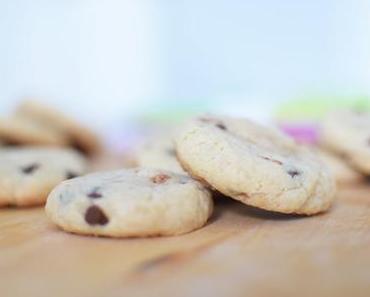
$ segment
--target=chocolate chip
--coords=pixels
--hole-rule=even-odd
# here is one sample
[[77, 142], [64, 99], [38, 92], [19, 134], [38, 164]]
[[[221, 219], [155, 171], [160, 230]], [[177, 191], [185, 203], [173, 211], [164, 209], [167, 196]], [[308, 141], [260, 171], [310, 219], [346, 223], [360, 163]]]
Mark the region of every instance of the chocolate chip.
[[75, 178], [79, 176], [80, 175], [72, 171], [67, 171], [66, 174], [66, 178], [67, 180]]
[[97, 191], [100, 189], [96, 188], [94, 189], [89, 193], [86, 195], [90, 198], [94, 199], [98, 198], [102, 198], [102, 194]]
[[290, 170], [289, 169], [288, 174], [293, 178], [300, 175], [302, 173], [297, 170]]
[[165, 174], [161, 174], [157, 175], [151, 178], [152, 182], [158, 184], [159, 184], [166, 182], [169, 178], [170, 180], [170, 176], [169, 176]]
[[217, 127], [222, 130], [227, 130], [225, 125], [221, 123], [217, 123], [216, 126]]
[[85, 221], [90, 225], [106, 225], [109, 221], [107, 217], [104, 213], [101, 208], [95, 205], [92, 205], [86, 210], [85, 215]]
[[35, 171], [40, 167], [40, 165], [36, 163], [35, 163], [28, 165], [22, 168], [22, 172], [25, 174], [31, 174]]

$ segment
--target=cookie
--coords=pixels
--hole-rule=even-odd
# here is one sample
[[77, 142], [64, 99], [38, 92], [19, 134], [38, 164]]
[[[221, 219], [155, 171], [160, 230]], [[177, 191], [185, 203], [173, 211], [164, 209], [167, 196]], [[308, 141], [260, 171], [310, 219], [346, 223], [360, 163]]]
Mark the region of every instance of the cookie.
[[343, 110], [341, 111], [334, 111], [328, 114], [324, 119], [321, 125], [320, 134], [320, 142], [323, 147], [336, 154], [357, 171], [365, 175], [370, 175], [370, 114], [348, 110]]
[[363, 181], [363, 176], [348, 165], [344, 161], [344, 160], [333, 154], [324, 150], [317, 150], [317, 152], [322, 161], [326, 164], [328, 168], [330, 168], [334, 175], [338, 185], [346, 185], [355, 184]]
[[68, 136], [71, 145], [77, 149], [90, 156], [100, 153], [102, 149], [101, 143], [98, 137], [89, 129], [73, 119], [50, 107], [34, 101], [25, 101], [19, 105], [16, 111], [17, 115], [24, 118], [30, 119], [41, 124], [52, 128]]
[[41, 125], [34, 121], [20, 117], [11, 117], [5, 118], [0, 118], [0, 139], [3, 143], [7, 144], [18, 145], [34, 145], [61, 146], [66, 145], [68, 141], [66, 136], [51, 129], [44, 125]]
[[177, 173], [185, 174], [185, 172], [182, 168], [176, 157], [176, 152], [174, 146], [173, 141], [171, 137], [167, 135], [160, 135], [150, 139], [141, 145], [138, 149], [136, 153], [136, 162], [137, 166], [142, 167], [146, 167], [167, 170]]
[[249, 205], [276, 212], [304, 214], [310, 215], [327, 210], [333, 202], [335, 191], [335, 181], [329, 169], [312, 153], [304, 147], [298, 145], [292, 139], [275, 129], [262, 126], [245, 119], [209, 117], [203, 117], [190, 122], [179, 131], [175, 141], [178, 158], [182, 165], [193, 177], [197, 178], [225, 195]]
[[54, 148], [23, 147], [19, 148], [0, 148], [0, 206], [12, 205], [15, 206], [31, 206], [44, 204], [49, 193], [57, 184], [64, 180], [73, 178], [86, 172], [86, 163], [84, 158], [78, 153], [70, 149]]
[[201, 227], [206, 223], [213, 210], [213, 204], [210, 192], [200, 183], [184, 175], [180, 175], [161, 170], [138, 168], [92, 174], [64, 182], [52, 191], [47, 200], [46, 213], [53, 222], [66, 231], [81, 234], [115, 237], [137, 237], [174, 235], [186, 233]]

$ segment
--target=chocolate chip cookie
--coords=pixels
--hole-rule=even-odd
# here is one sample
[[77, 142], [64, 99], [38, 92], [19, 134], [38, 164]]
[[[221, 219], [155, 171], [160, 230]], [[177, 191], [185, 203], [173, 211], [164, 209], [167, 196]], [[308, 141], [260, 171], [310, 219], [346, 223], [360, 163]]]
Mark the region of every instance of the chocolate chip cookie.
[[149, 139], [139, 147], [135, 155], [136, 164], [140, 167], [145, 167], [161, 169], [168, 170], [177, 173], [185, 174], [185, 172], [182, 168], [176, 157], [176, 153], [173, 141], [170, 135], [156, 135], [158, 136]]
[[317, 157], [306, 148], [298, 145], [292, 139], [271, 127], [266, 127], [252, 122], [246, 119], [238, 119], [226, 117], [215, 117], [207, 116], [191, 121], [180, 130], [175, 140], [178, 159], [182, 165], [193, 177], [197, 178], [225, 195], [249, 205], [276, 212], [304, 214], [310, 215], [327, 210], [333, 202], [335, 191], [335, 181], [330, 171]]
[[210, 192], [200, 183], [187, 176], [172, 173], [168, 171], [142, 168], [135, 168], [115, 171], [91, 174], [62, 183], [53, 190], [47, 199], [46, 212], [50, 219], [57, 225], [66, 231], [82, 234], [116, 237], [139, 237], [183, 234], [202, 227], [207, 221], [213, 211], [213, 204]]
[[348, 110], [342, 110], [340, 111], [334, 111], [328, 114], [324, 119], [321, 126], [320, 135], [320, 143], [327, 149], [336, 154], [356, 170], [365, 175], [370, 175], [370, 114], [368, 113]]
[[70, 149], [54, 148], [21, 147], [23, 148], [0, 148], [0, 206], [5, 206], [9, 205], [16, 206], [31, 206], [44, 204], [49, 193], [57, 184], [64, 180], [76, 177], [86, 172], [86, 163], [84, 158], [78, 153]]
[[351, 184], [355, 184], [363, 181], [363, 176], [358, 172], [351, 167], [342, 159], [340, 157], [325, 150], [317, 150], [317, 154], [321, 159], [333, 173], [338, 185]]

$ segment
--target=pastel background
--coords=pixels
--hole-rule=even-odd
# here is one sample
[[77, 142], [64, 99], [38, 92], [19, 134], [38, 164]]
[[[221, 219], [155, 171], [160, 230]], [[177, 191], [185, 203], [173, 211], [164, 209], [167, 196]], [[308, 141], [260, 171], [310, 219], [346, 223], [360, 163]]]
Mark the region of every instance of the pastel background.
[[74, 115], [105, 133], [114, 134], [128, 126], [132, 119], [158, 114], [165, 117], [183, 111], [223, 111], [229, 113], [246, 115], [261, 119], [269, 118], [282, 103], [301, 97], [335, 98], [339, 96], [352, 98], [370, 95], [370, 2], [366, 0], [318, 0], [304, 1], [284, 0], [280, 1], [268, 0], [181, 1], [149, 0], [65, 0], [61, 1], [39, 0], [0, 0], [0, 112], [6, 114], [23, 96], [31, 96], [49, 102]]

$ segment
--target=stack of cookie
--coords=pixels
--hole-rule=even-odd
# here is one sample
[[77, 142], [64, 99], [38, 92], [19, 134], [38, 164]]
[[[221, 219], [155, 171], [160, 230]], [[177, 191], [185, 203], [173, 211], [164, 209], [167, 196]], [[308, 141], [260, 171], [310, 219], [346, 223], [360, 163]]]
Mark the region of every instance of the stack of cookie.
[[0, 206], [12, 205], [17, 206], [32, 206], [44, 204], [48, 195], [53, 188], [63, 180], [70, 179], [86, 173], [88, 169], [88, 159], [99, 154], [101, 147], [99, 138], [92, 132], [76, 121], [53, 109], [36, 102], [26, 101], [20, 104], [12, 116], [0, 118]]
[[102, 147], [99, 138], [89, 129], [85, 127], [78, 122], [55, 109], [39, 103], [35, 101], [25, 101], [18, 106], [13, 115], [6, 117], [0, 117], [0, 141], [6, 144], [15, 145], [26, 145], [70, 147], [74, 148], [86, 155], [91, 157], [101, 152]]
[[151, 141], [140, 149], [136, 168], [92, 174], [62, 182], [49, 195], [46, 206], [46, 211], [51, 220], [66, 231], [84, 234], [119, 237], [173, 235], [189, 232], [205, 225], [213, 211], [212, 191], [216, 190], [226, 196], [245, 204], [276, 212], [311, 215], [326, 211], [333, 202], [335, 194], [335, 182], [332, 174], [311, 149], [300, 145], [276, 129], [262, 126], [245, 119], [205, 116], [190, 121], [177, 132], [173, 142], [165, 138], [159, 142]]

